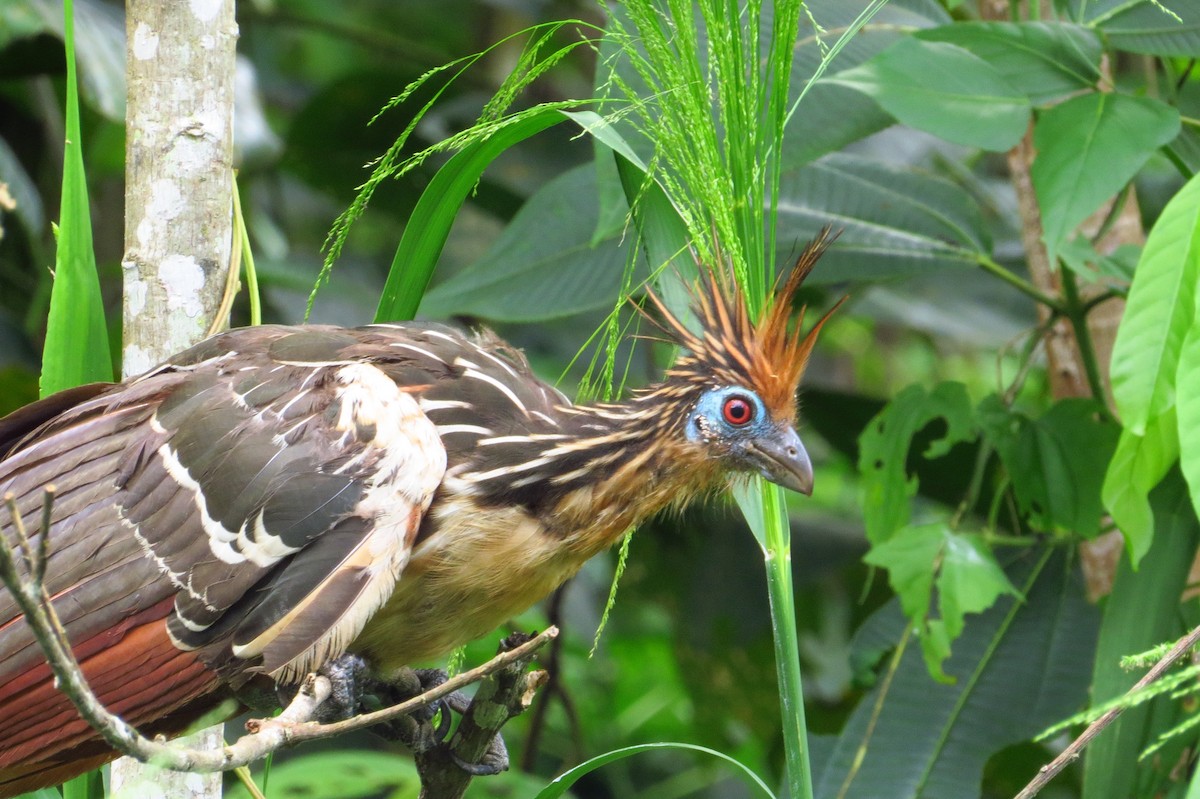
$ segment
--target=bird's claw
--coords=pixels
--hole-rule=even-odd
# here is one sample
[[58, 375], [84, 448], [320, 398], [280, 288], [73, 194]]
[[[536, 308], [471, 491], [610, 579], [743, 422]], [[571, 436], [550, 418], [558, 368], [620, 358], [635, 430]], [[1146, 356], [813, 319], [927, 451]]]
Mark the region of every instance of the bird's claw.
[[447, 744], [447, 752], [453, 763], [465, 772], [474, 776], [493, 776], [508, 770], [510, 763], [506, 746], [501, 735], [497, 734], [492, 740], [479, 763], [470, 763], [463, 760]]
[[[317, 709], [316, 720], [323, 723], [339, 721], [388, 705], [398, 703], [442, 685], [448, 679], [445, 672], [436, 669], [404, 670], [392, 680], [382, 680], [374, 675], [363, 657], [347, 653], [326, 663], [318, 672], [330, 680], [331, 694]], [[385, 739], [398, 741], [417, 754], [424, 754], [440, 747], [457, 767], [474, 776], [493, 776], [509, 769], [509, 759], [506, 746], [501, 736], [496, 734], [479, 763], [468, 763], [454, 752], [449, 739], [452, 723], [452, 712], [464, 713], [470, 705], [470, 697], [458, 690], [409, 714], [374, 726], [371, 731]], [[285, 707], [297, 690], [297, 686], [277, 686], [277, 695]]]
[[[331, 688], [330, 694], [316, 709], [314, 719], [321, 723], [330, 723], [348, 719], [362, 712], [364, 689], [371, 679], [369, 667], [364, 659], [356, 655], [346, 653], [326, 663], [316, 672], [329, 680]], [[276, 685], [276, 696], [281, 706], [287, 707], [299, 689], [299, 685]]]

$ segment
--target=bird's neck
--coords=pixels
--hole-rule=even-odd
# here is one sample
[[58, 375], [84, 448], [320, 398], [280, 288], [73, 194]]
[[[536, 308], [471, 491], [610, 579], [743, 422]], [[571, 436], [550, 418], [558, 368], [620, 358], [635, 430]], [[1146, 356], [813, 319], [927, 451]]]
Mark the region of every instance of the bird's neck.
[[485, 507], [519, 507], [540, 520], [550, 534], [578, 542], [581, 549], [595, 551], [615, 541], [628, 529], [669, 504], [683, 502], [717, 483], [720, 473], [714, 460], [708, 458], [684, 436], [684, 424], [694, 400], [663, 384], [626, 402], [558, 406], [553, 430], [525, 435], [503, 435], [481, 438], [471, 451], [463, 453], [463, 468], [450, 470], [452, 488], [469, 492]]
[[721, 473], [714, 460], [708, 458], [683, 435], [684, 422], [691, 405], [656, 392], [652, 392], [624, 402], [575, 406], [567, 411], [563, 426], [569, 437], [558, 445], [564, 456], [560, 470], [550, 482], [563, 488], [557, 516], [605, 547], [629, 529], [668, 505], [681, 505], [718, 484]]

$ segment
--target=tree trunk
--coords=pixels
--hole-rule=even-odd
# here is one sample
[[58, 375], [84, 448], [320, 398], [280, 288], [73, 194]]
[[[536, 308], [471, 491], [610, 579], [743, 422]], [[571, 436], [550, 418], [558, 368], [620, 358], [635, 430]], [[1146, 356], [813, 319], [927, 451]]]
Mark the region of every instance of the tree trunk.
[[[128, 0], [126, 11], [128, 93], [124, 257], [123, 375], [136, 375], [205, 337], [224, 295], [232, 242], [232, 130], [236, 27], [233, 0], [196, 0], [164, 3], [157, 0]], [[112, 767], [112, 792], [138, 784], [132, 795], [207, 799], [221, 796], [221, 776], [165, 772], [124, 757]], [[193, 746], [221, 746], [224, 738], [221, 725], [196, 734], [189, 742]]]

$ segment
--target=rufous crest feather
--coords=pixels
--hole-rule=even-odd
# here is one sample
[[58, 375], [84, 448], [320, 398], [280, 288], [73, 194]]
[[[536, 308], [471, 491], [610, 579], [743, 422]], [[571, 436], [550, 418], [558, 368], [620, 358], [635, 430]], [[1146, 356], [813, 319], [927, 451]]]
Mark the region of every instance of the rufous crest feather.
[[700, 331], [690, 331], [653, 291], [648, 295], [661, 316], [655, 322], [669, 338], [686, 350], [668, 372], [668, 377], [698, 383], [719, 382], [746, 386], [755, 390], [776, 418], [794, 417], [796, 391], [821, 328], [845, 299], [840, 300], [805, 333], [803, 329], [804, 308], [795, 326], [790, 325], [793, 298], [822, 255], [836, 237], [826, 227], [804, 249], [786, 279], [773, 290], [758, 323], [752, 320], [740, 286], [730, 273], [713, 268], [703, 269], [699, 284], [692, 289], [692, 307], [700, 322]]

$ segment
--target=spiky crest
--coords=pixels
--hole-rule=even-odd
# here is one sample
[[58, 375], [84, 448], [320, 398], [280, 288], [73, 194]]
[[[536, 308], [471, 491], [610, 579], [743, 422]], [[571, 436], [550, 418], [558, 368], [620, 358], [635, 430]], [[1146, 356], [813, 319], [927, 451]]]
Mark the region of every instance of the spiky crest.
[[704, 268], [698, 285], [692, 288], [692, 305], [701, 325], [699, 332], [690, 331], [653, 292], [648, 296], [661, 315], [655, 322], [667, 336], [686, 350], [666, 373], [668, 382], [694, 384], [720, 383], [746, 386], [757, 392], [775, 418], [790, 419], [795, 415], [797, 388], [820, 329], [842, 302], [835, 304], [807, 333], [802, 335], [804, 308], [794, 328], [789, 325], [794, 296], [821, 256], [836, 237], [826, 227], [802, 251], [795, 266], [781, 286], [777, 284], [757, 324], [752, 320], [742, 291], [731, 273], [715, 268]]

